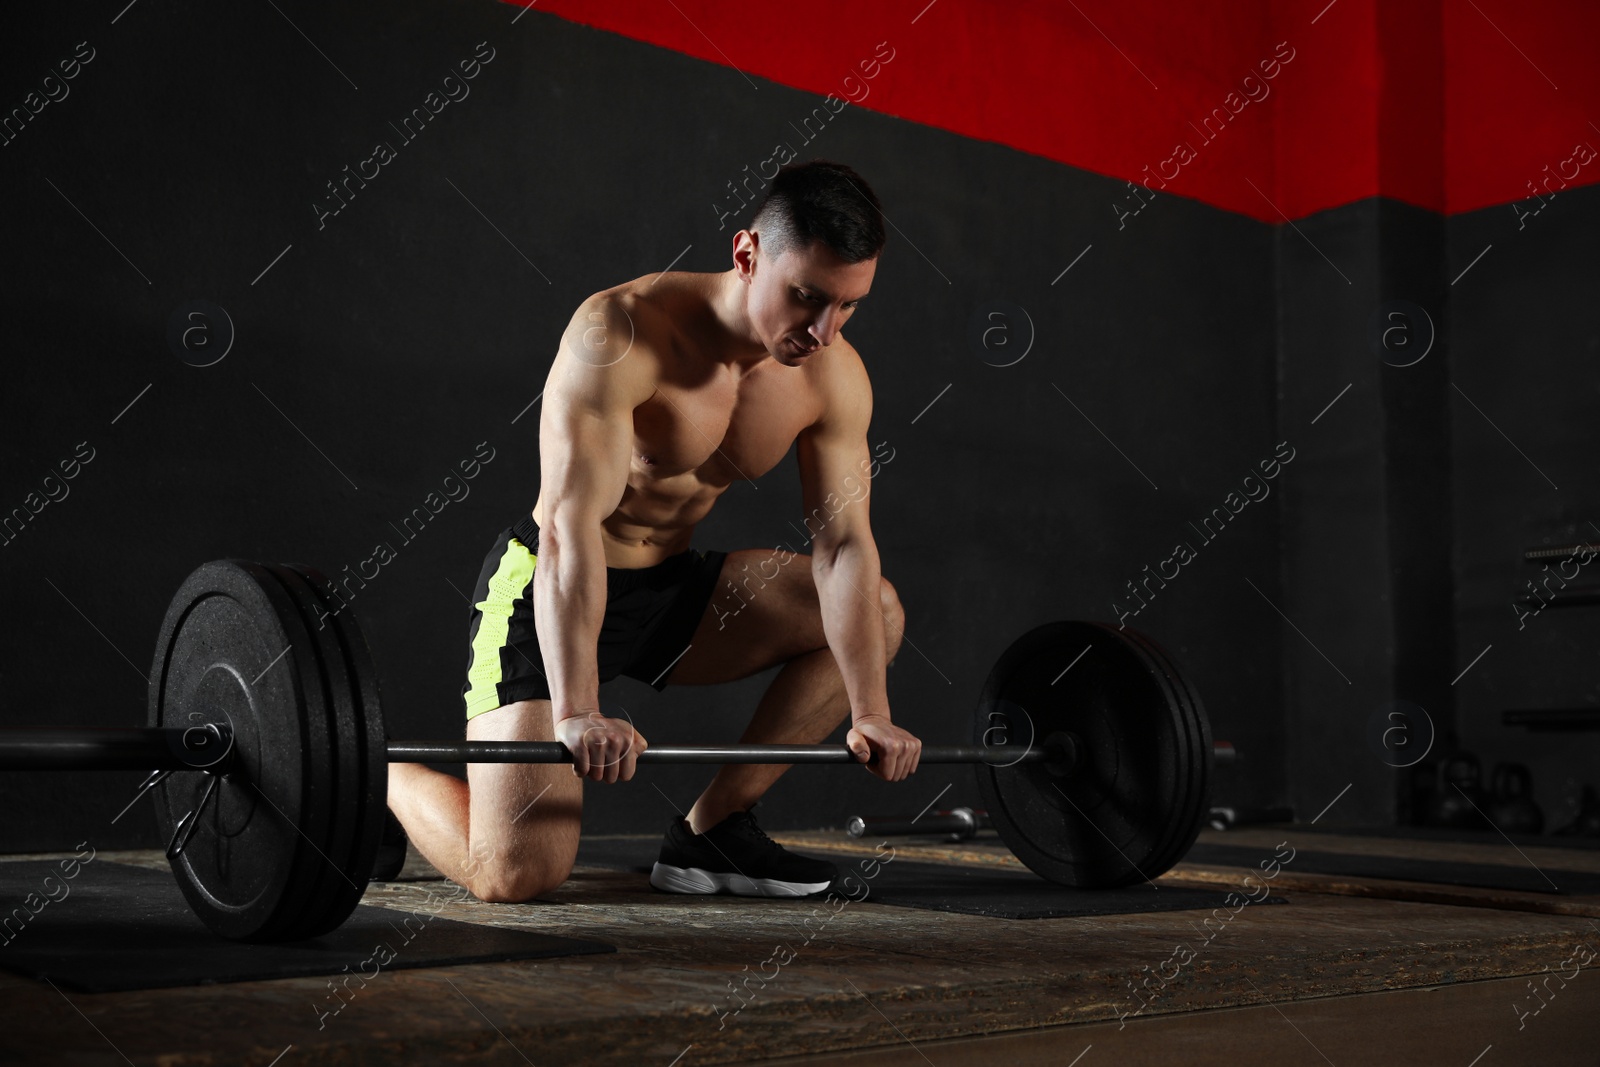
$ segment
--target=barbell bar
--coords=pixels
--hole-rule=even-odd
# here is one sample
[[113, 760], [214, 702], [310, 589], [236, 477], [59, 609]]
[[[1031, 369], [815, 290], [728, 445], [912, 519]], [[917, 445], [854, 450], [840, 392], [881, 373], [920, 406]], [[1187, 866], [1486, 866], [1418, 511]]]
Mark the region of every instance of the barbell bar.
[[[19, 728], [0, 730], [0, 770], [207, 770], [223, 775], [231, 771], [231, 731], [219, 725], [213, 731], [196, 728]], [[727, 745], [651, 745], [636, 758], [639, 763], [684, 764], [845, 764], [862, 762], [844, 745], [731, 744]], [[572, 752], [559, 742], [517, 742], [418, 740], [386, 742], [386, 762], [545, 764], [573, 762]], [[1012, 746], [924, 745], [920, 759], [925, 764], [988, 764], [1001, 766], [1052, 759], [1052, 752], [1042, 747], [1014, 751]], [[1062, 752], [1053, 757], [1070, 761], [1070, 753]]]
[[[862, 762], [845, 745], [769, 744], [681, 745], [651, 745], [637, 756], [638, 763], [689, 764], [845, 764]], [[573, 754], [559, 742], [494, 742], [390, 741], [387, 746], [389, 762], [478, 763], [571, 763]], [[934, 764], [984, 763], [1002, 765], [1016, 760], [1043, 761], [1052, 754], [1042, 748], [1024, 752], [1008, 751], [1008, 746], [941, 745], [923, 747], [920, 762]]]
[[0, 730], [0, 770], [17, 771], [40, 770], [165, 770], [169, 771], [211, 769], [224, 771], [232, 748], [231, 729], [220, 724], [209, 728], [19, 728]]
[[[223, 724], [213, 724], [206, 728], [0, 728], [0, 770], [207, 770], [223, 775], [231, 769], [232, 730]], [[847, 746], [816, 744], [736, 744], [720, 745], [651, 745], [636, 758], [639, 763], [686, 764], [853, 764], [861, 762]], [[562, 743], [428, 740], [390, 740], [386, 744], [386, 762], [533, 764], [574, 762], [571, 752]], [[923, 745], [920, 764], [978, 764], [1005, 767], [1020, 763], [1055, 762], [1069, 766], [1076, 762], [1071, 734], [1063, 734], [1045, 745], [1026, 747], [1007, 745]], [[1212, 756], [1218, 763], [1236, 758], [1232, 744], [1217, 741]]]
[[[361, 629], [324, 575], [308, 567], [225, 560], [204, 564], [189, 575], [169, 605], [157, 639], [146, 728], [0, 730], [0, 770], [140, 769], [152, 772], [139, 790], [153, 797], [174, 875], [194, 911], [215, 933], [238, 941], [313, 939], [334, 929], [356, 908], [373, 867], [386, 808], [388, 762], [570, 763], [572, 754], [559, 742], [391, 741], [385, 739], [378, 679]], [[1035, 873], [1068, 887], [1107, 888], [1151, 880], [1171, 868], [1192, 846], [1207, 811], [1213, 742], [1199, 697], [1167, 653], [1144, 635], [1106, 623], [1054, 622], [1033, 628], [1006, 648], [984, 682], [971, 743], [923, 746], [922, 764], [972, 764], [988, 815], [1005, 844]], [[850, 764], [860, 762], [845, 745], [662, 745], [640, 752], [640, 763]]]
[[[851, 764], [861, 763], [847, 746], [820, 744], [735, 744], [719, 745], [651, 745], [637, 757], [638, 763], [693, 764]], [[562, 744], [554, 742], [426, 741], [388, 741], [387, 754], [388, 762], [469, 763], [571, 763], [573, 754]], [[1026, 747], [1011, 745], [923, 745], [919, 764], [980, 764], [1003, 767], [1025, 762], [1058, 763], [1070, 767], [1076, 763], [1076, 738], [1066, 731], [1040, 745]], [[1236, 751], [1230, 742], [1215, 742], [1212, 757], [1219, 763], [1235, 760]]]

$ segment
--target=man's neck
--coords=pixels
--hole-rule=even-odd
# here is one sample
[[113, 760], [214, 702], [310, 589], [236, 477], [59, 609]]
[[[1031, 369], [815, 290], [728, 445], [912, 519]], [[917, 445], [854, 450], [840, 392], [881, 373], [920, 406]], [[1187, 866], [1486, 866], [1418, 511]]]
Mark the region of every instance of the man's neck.
[[756, 336], [747, 309], [748, 286], [734, 269], [715, 274], [709, 292], [709, 308], [715, 328], [720, 335], [714, 356], [718, 361], [743, 373], [770, 359], [765, 346]]

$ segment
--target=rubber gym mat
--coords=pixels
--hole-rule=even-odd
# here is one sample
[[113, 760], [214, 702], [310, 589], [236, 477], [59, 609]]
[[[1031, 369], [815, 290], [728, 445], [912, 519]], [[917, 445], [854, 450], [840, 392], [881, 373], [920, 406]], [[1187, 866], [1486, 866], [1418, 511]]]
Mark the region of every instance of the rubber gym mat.
[[[1301, 849], [1282, 867], [1303, 873], [1395, 880], [1560, 895], [1600, 894], [1600, 874], [1549, 868], [1537, 868], [1529, 864], [1506, 865], [1459, 862], [1406, 857], [1376, 856]], [[1200, 842], [1195, 845], [1183, 861], [1188, 864], [1256, 867], [1261, 857], [1261, 848]]]
[[[836, 910], [840, 900], [863, 900], [885, 905], [1014, 919], [1031, 919], [1240, 907], [1241, 895], [1229, 900], [1231, 891], [1145, 884], [1110, 890], [1074, 889], [1055, 885], [1028, 871], [914, 862], [900, 857], [874, 866], [871, 857], [828, 855], [840, 869], [840, 881], [830, 890], [807, 899], [806, 906], [815, 907], [831, 899]], [[626, 837], [585, 838], [580, 842], [577, 864], [648, 873], [660, 847], [660, 837]], [[1281, 898], [1269, 897], [1256, 903], [1284, 903]]]
[[[414, 913], [362, 905], [337, 930], [318, 939], [280, 944], [251, 944], [226, 941], [211, 933], [193, 913], [168, 872], [104, 861], [84, 863], [69, 880], [57, 861], [0, 861], [0, 968], [83, 992], [97, 993], [336, 974], [347, 997], [389, 970], [613, 952], [615, 947], [605, 943], [467, 923], [436, 917], [433, 903]], [[336, 1014], [343, 1000], [329, 998], [326, 1010]]]

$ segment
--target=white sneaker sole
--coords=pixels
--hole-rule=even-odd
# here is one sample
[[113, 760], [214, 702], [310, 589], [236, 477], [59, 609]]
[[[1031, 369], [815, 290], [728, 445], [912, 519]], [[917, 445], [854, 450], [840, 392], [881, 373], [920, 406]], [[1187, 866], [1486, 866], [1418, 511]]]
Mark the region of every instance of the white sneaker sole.
[[736, 873], [728, 874], [711, 872], [695, 868], [680, 868], [656, 862], [650, 876], [650, 884], [658, 890], [687, 894], [727, 894], [756, 897], [801, 897], [825, 890], [832, 882], [803, 883], [761, 878], [750, 878]]

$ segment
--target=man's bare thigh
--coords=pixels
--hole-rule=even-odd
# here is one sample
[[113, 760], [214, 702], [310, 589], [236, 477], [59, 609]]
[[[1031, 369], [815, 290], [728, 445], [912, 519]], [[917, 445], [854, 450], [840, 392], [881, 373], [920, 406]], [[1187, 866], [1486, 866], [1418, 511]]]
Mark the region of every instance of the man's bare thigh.
[[746, 677], [827, 645], [810, 557], [771, 549], [736, 550], [726, 556], [716, 588], [688, 648], [671, 675], [672, 684], [712, 684]]
[[[582, 783], [569, 764], [505, 764], [475, 763], [467, 765], [470, 794], [470, 837], [475, 849], [488, 847], [512, 863], [526, 862], [534, 850], [547, 860], [564, 860], [568, 866], [576, 852], [581, 821]], [[528, 700], [510, 704], [474, 717], [467, 724], [467, 740], [502, 741], [554, 741], [550, 700]]]

